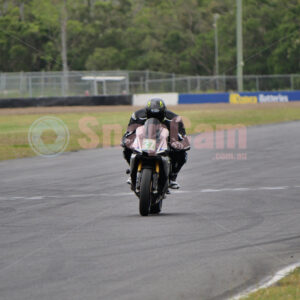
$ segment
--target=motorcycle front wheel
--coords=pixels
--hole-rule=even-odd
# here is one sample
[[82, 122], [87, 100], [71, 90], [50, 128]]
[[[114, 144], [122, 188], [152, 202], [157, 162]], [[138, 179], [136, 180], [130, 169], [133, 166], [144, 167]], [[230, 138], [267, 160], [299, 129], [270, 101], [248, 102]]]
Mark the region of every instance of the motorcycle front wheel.
[[141, 217], [142, 216], [146, 216], [149, 214], [149, 210], [151, 201], [152, 179], [152, 170], [150, 169], [143, 169], [142, 172], [141, 176], [140, 193], [139, 209]]

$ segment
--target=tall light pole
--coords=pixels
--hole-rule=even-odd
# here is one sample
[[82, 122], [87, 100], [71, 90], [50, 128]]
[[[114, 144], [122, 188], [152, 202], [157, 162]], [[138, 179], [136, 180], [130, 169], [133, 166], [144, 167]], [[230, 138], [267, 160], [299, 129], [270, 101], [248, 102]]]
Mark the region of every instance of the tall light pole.
[[243, 91], [243, 65], [244, 67], [243, 58], [243, 44], [242, 25], [242, 0], [236, 0], [237, 6], [237, 55], [237, 75], [238, 91], [241, 92]]
[[218, 45], [218, 30], [217, 23], [219, 16], [219, 14], [214, 14], [214, 19], [215, 37], [215, 74], [216, 78], [217, 90], [219, 90], [219, 81], [217, 77], [219, 76], [219, 63], [218, 58], [219, 54]]

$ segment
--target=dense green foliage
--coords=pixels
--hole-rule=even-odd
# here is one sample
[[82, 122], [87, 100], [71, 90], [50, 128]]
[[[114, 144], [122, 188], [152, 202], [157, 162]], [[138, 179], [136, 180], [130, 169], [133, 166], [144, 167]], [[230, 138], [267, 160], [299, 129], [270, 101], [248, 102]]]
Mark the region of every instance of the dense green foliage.
[[[62, 70], [62, 21], [64, 16], [67, 21], [67, 61], [69, 70], [86, 70], [127, 69], [142, 70], [147, 69], [186, 74], [213, 75], [215, 70], [214, 14], [219, 14], [218, 25], [220, 74], [235, 74], [236, 70], [236, 0], [230, 0], [84, 0], [0, 0], [0, 72], [23, 71]], [[299, 0], [243, 0], [243, 27], [245, 74], [300, 73], [300, 4]]]

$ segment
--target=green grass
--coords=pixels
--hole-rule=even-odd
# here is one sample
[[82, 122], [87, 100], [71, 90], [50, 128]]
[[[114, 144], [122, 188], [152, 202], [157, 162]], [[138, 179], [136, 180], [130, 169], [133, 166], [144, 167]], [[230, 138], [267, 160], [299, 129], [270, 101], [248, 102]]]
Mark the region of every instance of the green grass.
[[[0, 116], [0, 160], [10, 159], [34, 156], [36, 155], [30, 147], [28, 140], [28, 132], [31, 125], [34, 121], [46, 115], [51, 115], [48, 113], [45, 114]], [[126, 128], [130, 114], [123, 112], [110, 113], [106, 112], [104, 113], [95, 113], [81, 114], [77, 113], [55, 114], [53, 116], [60, 118], [68, 127], [70, 134], [70, 141], [66, 151], [73, 151], [82, 149], [79, 143], [79, 139], [85, 139], [90, 142], [86, 134], [81, 131], [79, 127], [79, 121], [86, 117], [95, 118], [96, 122], [96, 125], [89, 126], [95, 133], [98, 137], [99, 141], [97, 147], [103, 147], [103, 125], [109, 125], [120, 124], [123, 132]], [[120, 141], [116, 137], [111, 144], [116, 146]], [[49, 133], [49, 139], [54, 137]]]
[[226, 110], [214, 110], [192, 111], [183, 111], [179, 113], [184, 116], [188, 117], [192, 123], [192, 127], [190, 133], [194, 133], [194, 130], [197, 124], [201, 123], [208, 124], [214, 126], [217, 124], [242, 124], [246, 126], [267, 124], [297, 120], [300, 120], [300, 107], [280, 107], [282, 108], [271, 107], [268, 109], [263, 109], [258, 107], [254, 108], [256, 109], [247, 107], [243, 110], [236, 110], [235, 108]]
[[[122, 109], [112, 112], [103, 111], [91, 112], [74, 112], [62, 113], [52, 113], [51, 108], [42, 114], [21, 114], [13, 111], [6, 115], [0, 109], [0, 160], [28, 157], [36, 155], [30, 147], [28, 140], [28, 131], [32, 123], [39, 118], [43, 116], [50, 115], [60, 118], [67, 126], [70, 132], [70, 141], [66, 151], [73, 151], [83, 149], [82, 144], [83, 138], [87, 144], [91, 141], [84, 132], [83, 133], [79, 126], [81, 118], [93, 118], [94, 125], [88, 125], [94, 131], [94, 143], [89, 144], [91, 148], [113, 145], [111, 146], [119, 145], [121, 135], [126, 129], [128, 121], [131, 115], [131, 111]], [[200, 124], [208, 124], [213, 131], [218, 124], [241, 124], [247, 126], [274, 123], [296, 120], [300, 120], [300, 105], [291, 104], [277, 105], [230, 105], [190, 106], [182, 106], [180, 111], [177, 107], [174, 111], [184, 117], [187, 133], [192, 134], [198, 132], [201, 128]], [[105, 126], [113, 126], [117, 124], [117, 132], [110, 138], [104, 137], [103, 133]], [[45, 136], [45, 143], [50, 143], [54, 136], [50, 134], [49, 141]]]
[[262, 289], [242, 299], [247, 300], [300, 300], [300, 268], [295, 270], [295, 271], [272, 286], [268, 288]]

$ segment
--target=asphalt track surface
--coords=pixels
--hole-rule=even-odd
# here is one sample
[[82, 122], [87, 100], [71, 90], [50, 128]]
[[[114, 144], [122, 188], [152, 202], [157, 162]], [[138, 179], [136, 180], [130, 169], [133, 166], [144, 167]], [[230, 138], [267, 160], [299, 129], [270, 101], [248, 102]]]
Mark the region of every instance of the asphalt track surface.
[[216, 153], [233, 152], [229, 150], [208, 150], [192, 149], [189, 154], [189, 160], [179, 176], [181, 191], [170, 195], [164, 202], [163, 213], [159, 216], [140, 217], [138, 213], [138, 202], [125, 183], [126, 177], [124, 172], [126, 165], [122, 158], [120, 149], [100, 149], [67, 153], [52, 159], [39, 157], [0, 162], [0, 299], [20, 300], [60, 299], [225, 299], [234, 295], [286, 266], [300, 261], [300, 122], [288, 123], [248, 128], [248, 149], [234, 152], [247, 152], [247, 160], [214, 160]]

